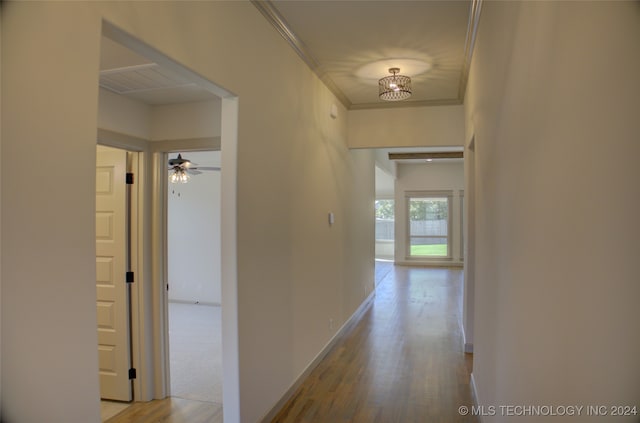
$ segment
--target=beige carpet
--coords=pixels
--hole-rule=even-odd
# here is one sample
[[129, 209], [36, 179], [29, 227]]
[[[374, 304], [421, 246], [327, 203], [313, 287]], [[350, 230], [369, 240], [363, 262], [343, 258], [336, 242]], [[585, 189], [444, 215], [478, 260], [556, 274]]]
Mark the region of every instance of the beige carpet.
[[169, 302], [169, 311], [170, 371], [171, 385], [171, 396], [181, 398], [222, 404], [222, 371], [221, 348], [221, 308], [217, 306]]
[[[221, 308], [217, 306], [169, 302], [170, 371], [171, 383], [171, 396], [181, 398], [222, 404], [221, 316]], [[376, 285], [388, 276], [395, 266], [392, 262], [377, 260], [375, 268]]]

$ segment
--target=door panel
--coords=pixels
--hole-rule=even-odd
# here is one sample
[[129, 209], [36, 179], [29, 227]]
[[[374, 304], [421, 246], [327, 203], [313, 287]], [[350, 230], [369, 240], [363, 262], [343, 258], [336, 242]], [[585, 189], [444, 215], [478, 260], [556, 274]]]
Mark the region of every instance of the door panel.
[[98, 352], [101, 398], [122, 401], [132, 401], [131, 385], [128, 373], [130, 366], [129, 323], [127, 288], [125, 280], [126, 266], [127, 231], [126, 224], [126, 187], [125, 183], [126, 161], [126, 151], [98, 147], [96, 173], [96, 263]]

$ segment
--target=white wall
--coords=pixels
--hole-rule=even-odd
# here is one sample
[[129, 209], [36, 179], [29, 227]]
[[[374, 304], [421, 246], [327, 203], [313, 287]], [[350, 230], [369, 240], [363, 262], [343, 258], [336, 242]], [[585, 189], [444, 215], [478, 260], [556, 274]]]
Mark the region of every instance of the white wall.
[[[168, 265], [169, 301], [221, 305], [221, 275], [220, 271], [221, 257], [220, 213], [221, 209], [220, 198], [220, 171], [203, 171], [202, 174], [192, 176], [187, 184], [168, 184]], [[212, 151], [208, 152], [191, 152], [183, 156], [201, 166], [220, 166], [220, 152]], [[175, 153], [169, 156], [175, 157]]]
[[349, 111], [348, 138], [348, 144], [350, 148], [369, 148], [431, 146], [459, 146], [464, 144], [464, 106], [449, 106], [383, 109], [353, 110]]
[[98, 128], [102, 129], [106, 129], [123, 134], [132, 136], [147, 140], [151, 138], [152, 126], [151, 120], [153, 108], [136, 100], [132, 100], [112, 92], [103, 88], [99, 88], [98, 123]]
[[[484, 2], [466, 99], [467, 141], [475, 134], [476, 246], [474, 357], [473, 372], [478, 399], [481, 405], [538, 404], [621, 405], [640, 406], [640, 340], [638, 254], [640, 204], [639, 165], [640, 58], [640, 9], [637, 2]], [[638, 416], [616, 417], [606, 416], [595, 421], [637, 422]], [[550, 420], [579, 423], [588, 418], [583, 415]], [[498, 414], [483, 418], [483, 422], [512, 421]], [[518, 422], [538, 422], [540, 417], [521, 417]]]
[[375, 149], [375, 160], [376, 166], [394, 178], [395, 178], [396, 168], [395, 162], [389, 160], [387, 151], [382, 149]]
[[[2, 42], [2, 32], [0, 28], [0, 94], [2, 91], [2, 48], [1, 50]], [[2, 273], [1, 268], [1, 260], [0, 263], [0, 316], [2, 315], [2, 306], [1, 308], [2, 300], [1, 301], [2, 293], [2, 281], [1, 277]], [[2, 362], [1, 333], [2, 323], [0, 318], [0, 363]], [[2, 378], [1, 365], [0, 368], [0, 399], [2, 398]], [[2, 138], [2, 132], [0, 129], [0, 162], [1, 164]], [[2, 245], [1, 242], [1, 224], [0, 226], [0, 258], [1, 256]], [[0, 23], [2, 20], [2, 5], [0, 2]], [[0, 419], [2, 415], [2, 401], [0, 400]], [[1, 197], [0, 199], [0, 223], [1, 221]], [[1, 104], [2, 103], [0, 100], [0, 116], [2, 115]], [[0, 187], [1, 185], [1, 175], [0, 177]]]
[[[3, 421], [40, 422], [93, 422], [99, 419], [95, 308], [94, 207], [99, 50], [103, 18], [205, 77], [238, 95], [237, 190], [237, 322], [239, 354], [224, 359], [240, 365], [237, 407], [224, 407], [241, 422], [254, 422], [267, 412], [373, 289], [373, 237], [374, 161], [372, 152], [347, 150], [347, 112], [250, 2], [3, 2], [2, 25], [3, 36], [2, 179], [2, 245], [13, 247], [2, 251], [2, 386], [2, 405]], [[25, 173], [21, 162], [7, 157], [29, 157], [32, 163], [55, 163], [55, 179], [50, 166], [35, 167]], [[329, 228], [326, 214], [333, 210], [337, 223]], [[329, 117], [332, 103], [339, 107], [339, 119]], [[272, 85], [280, 86], [278, 98], [272, 97]], [[328, 330], [328, 318], [334, 318], [335, 330]], [[47, 63], [45, 79], [42, 64]], [[5, 177], [19, 173], [21, 178]]]
[[376, 165], [375, 169], [376, 199], [384, 198], [388, 198], [390, 199], [394, 197], [395, 178], [385, 170], [384, 170]]
[[149, 105], [114, 93], [103, 88], [99, 88], [98, 127], [123, 134], [132, 136], [151, 141], [174, 140], [219, 137], [221, 132], [220, 122], [221, 110], [221, 101], [217, 100], [161, 105]]
[[[434, 162], [422, 164], [397, 164], [397, 177], [395, 181], [395, 262], [405, 264], [419, 264], [462, 265], [461, 252], [460, 197], [460, 193], [464, 188], [464, 166], [463, 161], [442, 163]], [[451, 208], [451, 260], [426, 259], [408, 258], [408, 250], [406, 196], [408, 191], [452, 191]]]
[[[60, 4], [55, 14], [42, 13], [43, 8], [4, 3], [2, 17], [2, 164], [2, 245], [13, 247], [2, 250], [2, 386], [2, 420], [10, 422], [67, 421], [99, 422], [99, 396], [95, 296], [95, 198], [95, 170], [98, 93], [97, 82], [100, 31], [90, 29], [99, 26], [99, 19], [73, 19], [65, 14], [70, 7]], [[30, 163], [39, 163], [26, 172], [18, 164], [23, 160], [7, 160], [7, 157], [29, 157]], [[42, 76], [45, 63], [47, 77]], [[7, 176], [20, 174], [19, 178]]]
[[150, 140], [167, 140], [197, 138], [216, 137], [220, 136], [221, 130], [220, 122], [221, 112], [221, 100], [216, 100], [166, 105], [156, 105], [152, 109]]

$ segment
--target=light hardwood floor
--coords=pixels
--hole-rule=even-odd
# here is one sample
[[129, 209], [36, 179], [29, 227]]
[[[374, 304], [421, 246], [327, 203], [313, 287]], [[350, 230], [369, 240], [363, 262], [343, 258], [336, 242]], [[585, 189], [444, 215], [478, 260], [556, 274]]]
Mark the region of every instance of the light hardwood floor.
[[461, 416], [458, 412], [460, 405], [471, 406], [470, 376], [471, 356], [464, 354], [461, 329], [462, 270], [394, 266], [377, 287], [375, 301], [359, 323], [333, 348], [295, 393], [274, 419], [272, 423], [331, 422], [419, 422], [468, 423], [477, 421], [472, 416]]
[[162, 400], [156, 400], [149, 402], [138, 402], [133, 404], [121, 413], [114, 417], [106, 421], [106, 423], [214, 423], [223, 423], [222, 408], [220, 404], [208, 402], [178, 398], [167, 398]]
[[[464, 354], [460, 327], [462, 295], [462, 270], [404, 267], [387, 264], [387, 269], [376, 268], [376, 275], [384, 279], [378, 284], [374, 302], [361, 319], [332, 349], [273, 419], [272, 423], [333, 423], [337, 422], [426, 423], [476, 423], [475, 417], [458, 415], [458, 407], [472, 404], [469, 380], [472, 363], [470, 355]], [[136, 403], [107, 423], [177, 423], [222, 422], [222, 408], [217, 404], [173, 398], [146, 403]]]

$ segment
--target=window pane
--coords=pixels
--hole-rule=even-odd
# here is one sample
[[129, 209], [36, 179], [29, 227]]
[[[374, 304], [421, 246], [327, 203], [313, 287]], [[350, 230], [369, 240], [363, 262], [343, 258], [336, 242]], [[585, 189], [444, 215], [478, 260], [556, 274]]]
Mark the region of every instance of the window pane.
[[409, 202], [410, 235], [433, 236], [447, 236], [448, 232], [448, 198], [411, 198]]
[[446, 197], [433, 197], [421, 198], [410, 198], [408, 203], [410, 228], [409, 226], [410, 256], [435, 257], [448, 257], [448, 242], [449, 230], [448, 226], [449, 218], [449, 199]]
[[394, 200], [390, 199], [386, 200], [376, 200], [375, 203], [376, 219], [389, 219], [394, 220]]
[[375, 200], [376, 222], [375, 232], [376, 236], [376, 240], [387, 240], [391, 241], [394, 240], [394, 200]]
[[446, 236], [441, 238], [411, 238], [410, 255], [413, 256], [447, 256], [447, 240]]
[[460, 259], [464, 261], [464, 197], [461, 193], [460, 198]]
[[395, 252], [394, 221], [394, 199], [381, 199], [375, 201], [375, 240], [375, 255], [376, 259], [380, 259], [393, 260]]

